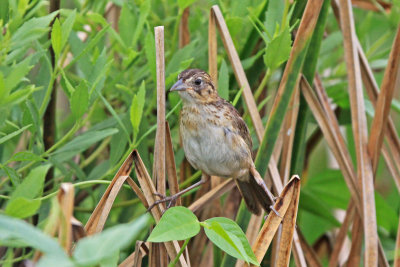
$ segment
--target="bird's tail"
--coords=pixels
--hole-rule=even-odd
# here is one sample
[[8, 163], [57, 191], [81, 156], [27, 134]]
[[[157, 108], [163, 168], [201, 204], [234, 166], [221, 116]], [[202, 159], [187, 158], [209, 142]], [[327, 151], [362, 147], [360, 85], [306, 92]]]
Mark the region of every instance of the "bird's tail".
[[248, 209], [254, 214], [259, 215], [261, 211], [261, 208], [267, 212], [271, 210], [271, 206], [273, 203], [273, 199], [271, 199], [271, 195], [268, 195], [266, 185], [265, 187], [264, 181], [260, 178], [256, 177], [252, 174], [250, 174], [249, 179], [235, 179], [239, 189]]

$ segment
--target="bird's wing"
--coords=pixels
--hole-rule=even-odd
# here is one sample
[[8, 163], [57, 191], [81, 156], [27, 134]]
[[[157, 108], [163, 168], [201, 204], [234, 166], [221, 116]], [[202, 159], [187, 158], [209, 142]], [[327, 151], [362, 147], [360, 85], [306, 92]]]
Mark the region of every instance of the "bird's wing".
[[225, 108], [227, 114], [229, 114], [230, 120], [232, 126], [231, 129], [236, 133], [242, 137], [245, 142], [248, 146], [249, 150], [252, 151], [252, 140], [250, 135], [249, 130], [246, 124], [238, 112], [233, 105], [231, 105], [228, 101], [224, 100], [223, 99], [224, 104], [223, 102], [224, 110]]

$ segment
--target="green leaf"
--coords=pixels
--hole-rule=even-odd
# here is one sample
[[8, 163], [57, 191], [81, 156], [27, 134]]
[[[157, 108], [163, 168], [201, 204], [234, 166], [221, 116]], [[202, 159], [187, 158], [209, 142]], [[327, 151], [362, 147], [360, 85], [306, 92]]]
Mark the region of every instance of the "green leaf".
[[26, 46], [31, 46], [31, 42], [32, 42], [38, 39], [48, 32], [50, 23], [58, 13], [57, 11], [45, 16], [37, 18], [33, 18], [27, 21], [21, 26], [18, 29], [13, 35], [11, 39], [11, 44], [12, 42], [13, 49], [20, 48]]
[[264, 58], [264, 62], [269, 69], [274, 70], [280, 66], [283, 63], [288, 60], [290, 55], [291, 47], [292, 42], [288, 26], [284, 30], [275, 37], [273, 39], [269, 44], [268, 42], [265, 52]]
[[279, 26], [282, 22], [282, 21], [285, 5], [284, 1], [268, 1], [268, 5], [267, 12], [266, 11], [264, 26], [267, 33], [267, 36], [274, 36], [277, 27], [277, 23]]
[[89, 95], [87, 83], [83, 81], [79, 85], [72, 94], [71, 101], [71, 109], [75, 119], [80, 119], [83, 115], [87, 110], [89, 103]]
[[13, 155], [7, 162], [20, 161], [44, 161], [44, 159], [37, 155], [31, 152], [27, 151], [22, 151]]
[[312, 194], [306, 190], [302, 190], [301, 194], [300, 195], [300, 199], [301, 203], [299, 202], [300, 209], [305, 210], [317, 216], [325, 219], [329, 222], [334, 226], [338, 227], [341, 225], [340, 224], [334, 216], [333, 217], [332, 211], [327, 205], [324, 201]]
[[227, 218], [221, 217], [217, 217], [206, 220], [204, 223], [210, 227], [205, 226], [205, 232], [208, 238], [216, 245], [231, 256], [235, 257], [259, 266], [259, 264], [252, 250], [244, 232], [242, 230], [237, 224], [237, 223]]
[[2, 245], [12, 243], [17, 243], [21, 246], [29, 246], [39, 250], [44, 253], [50, 254], [59, 257], [60, 262], [68, 259], [62, 248], [60, 246], [55, 239], [46, 235], [39, 230], [24, 221], [6, 216], [4, 215], [0, 215], [0, 240], [2, 241]]
[[167, 210], [164, 214], [159, 222], [153, 230], [150, 235], [148, 239], [149, 242], [164, 242], [174, 240], [184, 240], [194, 236], [199, 233], [200, 229], [200, 225], [198, 220], [196, 216], [187, 208], [179, 206], [180, 207], [173, 207]]
[[24, 80], [26, 76], [32, 68], [33, 67], [31, 64], [32, 57], [28, 57], [19, 63], [13, 66], [10, 72], [4, 80], [4, 89], [0, 90], [0, 94], [1, 98], [0, 103], [8, 103], [5, 100], [9, 95], [12, 90], [23, 80]]
[[118, 24], [119, 34], [121, 38], [126, 46], [129, 46], [133, 37], [132, 32], [132, 27], [128, 26], [129, 25], [136, 25], [136, 22], [134, 14], [130, 11], [130, 6], [126, 1], [122, 6], [119, 18]]
[[118, 132], [118, 130], [114, 128], [108, 128], [110, 129], [106, 129], [98, 131], [89, 131], [82, 134], [77, 137], [66, 144], [61, 148], [55, 151], [53, 154], [59, 154], [65, 152], [72, 152], [75, 154], [77, 154], [84, 150], [88, 148], [93, 144], [105, 138]]
[[155, 45], [155, 40], [153, 35], [150, 31], [146, 36], [145, 43], [145, 47], [144, 47], [147, 60], [147, 65], [149, 69], [153, 79], [153, 81], [156, 81], [156, 64]]
[[15, 190], [12, 194], [11, 199], [11, 200], [17, 197], [24, 197], [32, 199], [36, 197], [41, 196], [43, 188], [45, 177], [51, 165], [47, 164], [46, 165], [42, 165], [35, 168], [30, 171], [28, 175], [24, 178], [22, 182]]
[[23, 127], [5, 136], [1, 138], [0, 139], [0, 144], [1, 144], [7, 141], [23, 132], [25, 130], [32, 126], [32, 124], [30, 124], [28, 125]]
[[137, 136], [139, 129], [140, 123], [142, 118], [144, 105], [145, 101], [145, 82], [143, 81], [139, 89], [138, 93], [134, 95], [131, 106], [130, 111], [130, 118], [134, 133], [135, 136]]
[[18, 185], [12, 194], [10, 199], [7, 204], [6, 211], [5, 209], [6, 214], [12, 216], [20, 218], [25, 218], [30, 216], [36, 213], [40, 206], [40, 200], [34, 200], [34, 198], [42, 195], [43, 188], [46, 174], [51, 165], [41, 165], [31, 170], [29, 174], [25, 178], [22, 183]]
[[52, 47], [56, 57], [57, 58], [59, 57], [61, 50], [61, 37], [61, 27], [60, 22], [58, 18], [56, 18], [53, 24], [51, 34], [51, 41]]
[[229, 74], [227, 65], [225, 61], [226, 60], [222, 60], [218, 78], [218, 92], [221, 97], [228, 101], [229, 101]]
[[132, 45], [135, 45], [139, 37], [143, 30], [144, 26], [145, 23], [150, 11], [150, 7], [151, 1], [143, 1], [141, 5], [140, 6], [139, 18], [137, 23], [136, 26], [135, 31], [133, 36]]
[[84, 266], [90, 266], [98, 264], [103, 260], [115, 256], [115, 253], [130, 244], [140, 233], [143, 230], [149, 226], [150, 217], [147, 213], [139, 218], [130, 223], [117, 225], [98, 234], [81, 239], [77, 244], [73, 254], [73, 257], [77, 264]]
[[180, 9], [184, 9], [189, 6], [196, 1], [194, 0], [178, 0], [178, 5]]
[[72, 30], [72, 28], [74, 24], [76, 16], [76, 10], [73, 10], [68, 16], [63, 23], [61, 27], [61, 51], [65, 45]]
[[5, 165], [3, 165], [2, 168], [7, 175], [10, 179], [13, 185], [16, 186], [20, 184], [20, 177], [16, 171], [12, 168]]
[[39, 208], [41, 203], [41, 200], [37, 199], [30, 199], [23, 197], [17, 197], [10, 201], [5, 210], [5, 213], [10, 216], [23, 219], [31, 216], [35, 214]]

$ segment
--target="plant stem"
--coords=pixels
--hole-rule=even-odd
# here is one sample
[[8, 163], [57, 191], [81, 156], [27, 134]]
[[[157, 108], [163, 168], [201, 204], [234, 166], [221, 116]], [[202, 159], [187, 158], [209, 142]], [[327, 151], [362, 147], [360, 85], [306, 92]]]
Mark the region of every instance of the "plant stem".
[[190, 239], [189, 237], [188, 239], [186, 239], [179, 252], [175, 259], [167, 266], [169, 267], [174, 267], [178, 261], [180, 257], [185, 249]]

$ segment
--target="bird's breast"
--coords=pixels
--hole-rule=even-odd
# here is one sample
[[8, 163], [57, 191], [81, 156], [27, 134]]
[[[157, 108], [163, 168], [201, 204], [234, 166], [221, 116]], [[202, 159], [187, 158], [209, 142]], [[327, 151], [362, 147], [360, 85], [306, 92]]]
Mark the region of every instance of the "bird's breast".
[[225, 177], [230, 177], [241, 169], [249, 164], [249, 158], [251, 161], [251, 156], [246, 144], [240, 136], [234, 133], [226, 123], [224, 123], [222, 115], [217, 112], [192, 108], [183, 108], [181, 114], [180, 131], [183, 145], [186, 157], [193, 167], [197, 168], [210, 175], [215, 175]]

